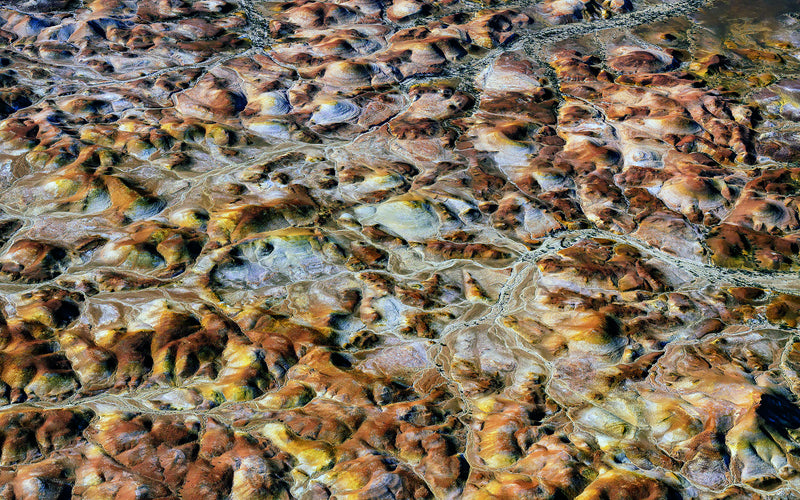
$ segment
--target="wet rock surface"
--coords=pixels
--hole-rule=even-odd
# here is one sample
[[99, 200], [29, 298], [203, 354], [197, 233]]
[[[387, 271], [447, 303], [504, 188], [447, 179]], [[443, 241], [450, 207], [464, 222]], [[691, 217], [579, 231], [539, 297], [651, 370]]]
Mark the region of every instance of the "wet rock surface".
[[398, 498], [620, 498], [792, 498], [800, 496], [800, 279], [800, 14], [798, 2], [558, 0], [486, 2], [409, 0], [291, 1], [19, 0], [0, 5], [0, 499], [120, 498]]

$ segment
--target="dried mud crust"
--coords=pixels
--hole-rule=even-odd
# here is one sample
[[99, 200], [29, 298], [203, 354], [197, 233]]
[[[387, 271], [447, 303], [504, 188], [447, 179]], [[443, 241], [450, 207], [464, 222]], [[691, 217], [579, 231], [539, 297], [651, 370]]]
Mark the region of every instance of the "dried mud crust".
[[486, 2], [407, 0], [291, 1], [21, 0], [0, 6], [0, 499], [120, 498], [579, 498], [793, 498], [800, 495], [800, 339], [797, 334], [800, 301], [800, 139], [799, 21], [796, 2], [558, 0]]

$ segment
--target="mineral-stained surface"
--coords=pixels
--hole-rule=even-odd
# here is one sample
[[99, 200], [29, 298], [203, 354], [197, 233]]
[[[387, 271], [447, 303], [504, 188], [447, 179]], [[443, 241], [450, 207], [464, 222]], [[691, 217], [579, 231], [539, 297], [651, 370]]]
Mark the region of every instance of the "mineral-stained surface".
[[10, 0], [0, 3], [0, 499], [203, 499], [800, 499], [800, 1], [792, 0]]

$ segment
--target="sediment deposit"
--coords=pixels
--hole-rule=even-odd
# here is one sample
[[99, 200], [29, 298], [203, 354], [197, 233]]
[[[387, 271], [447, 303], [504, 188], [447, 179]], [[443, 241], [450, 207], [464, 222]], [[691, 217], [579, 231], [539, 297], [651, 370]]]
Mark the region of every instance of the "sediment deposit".
[[348, 0], [10, 0], [0, 5], [0, 499], [384, 499], [735, 499], [800, 498], [800, 4], [795, 0], [566, 0], [508, 1]]

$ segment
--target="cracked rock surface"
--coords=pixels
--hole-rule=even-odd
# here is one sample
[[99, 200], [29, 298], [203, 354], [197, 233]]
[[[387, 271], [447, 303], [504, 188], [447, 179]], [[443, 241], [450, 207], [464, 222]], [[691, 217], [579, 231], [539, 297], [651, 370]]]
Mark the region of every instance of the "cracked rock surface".
[[0, 499], [568, 499], [787, 499], [800, 497], [800, 2], [796, 0], [288, 0], [10, 0], [0, 4]]

